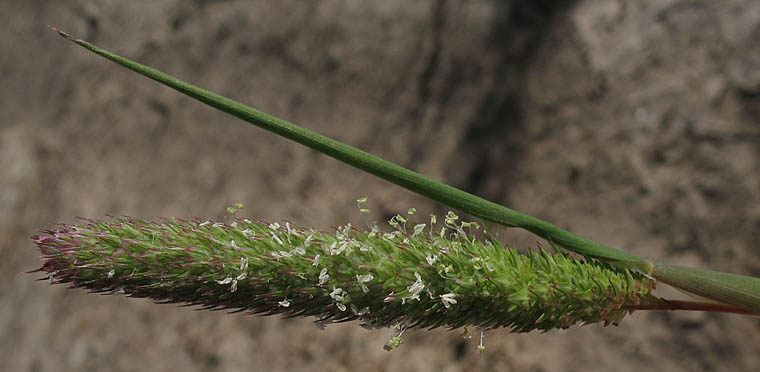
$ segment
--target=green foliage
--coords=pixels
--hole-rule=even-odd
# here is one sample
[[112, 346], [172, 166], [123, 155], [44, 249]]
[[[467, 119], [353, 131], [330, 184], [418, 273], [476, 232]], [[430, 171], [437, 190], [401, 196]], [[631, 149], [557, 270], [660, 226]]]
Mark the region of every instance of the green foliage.
[[[404, 232], [407, 218], [399, 214], [390, 222], [400, 229], [396, 238], [343, 230], [332, 234], [293, 228], [303, 234], [316, 234], [317, 249], [292, 244], [304, 235], [281, 235], [281, 228], [270, 229], [272, 242], [265, 235], [244, 241], [219, 233], [243, 234], [235, 226], [223, 224], [208, 232], [202, 223], [171, 220], [156, 222], [121, 219], [114, 223], [92, 222], [88, 226], [68, 227], [36, 240], [46, 257], [42, 270], [51, 273], [53, 279], [98, 291], [122, 290], [132, 296], [154, 298], [161, 301], [197, 304], [213, 308], [236, 308], [253, 312], [319, 316], [325, 320], [363, 319], [370, 326], [406, 325], [424, 327], [477, 325], [486, 328], [509, 327], [517, 331], [563, 327], [582, 322], [617, 321], [630, 309], [685, 309], [760, 314], [760, 278], [652, 262], [574, 234], [549, 223], [486, 200], [401, 167], [360, 150], [282, 120], [107, 51], [58, 30], [63, 37], [99, 55], [213, 107], [448, 206], [501, 225], [525, 229], [562, 247], [599, 262], [581, 262], [562, 254], [552, 255], [540, 252], [523, 255], [492, 242], [477, 242], [464, 235], [456, 239]], [[650, 295], [652, 278], [716, 302], [692, 303], [657, 299]], [[352, 254], [329, 254], [333, 243], [342, 248], [340, 234], [371, 248], [368, 252], [346, 246]], [[317, 265], [309, 266], [299, 248], [325, 260], [317, 273]], [[438, 248], [437, 266], [421, 261]], [[444, 223], [454, 226], [456, 217], [448, 214]], [[242, 271], [250, 266], [263, 270], [254, 274]], [[364, 215], [371, 212], [361, 206], [365, 198], [356, 201]], [[261, 224], [247, 227], [253, 231], [265, 231]], [[75, 229], [91, 229], [89, 236]], [[219, 288], [220, 284], [229, 285], [229, 292]], [[237, 259], [240, 273], [233, 275]], [[151, 231], [149, 245], [144, 231]], [[240, 208], [230, 207], [230, 214]]]

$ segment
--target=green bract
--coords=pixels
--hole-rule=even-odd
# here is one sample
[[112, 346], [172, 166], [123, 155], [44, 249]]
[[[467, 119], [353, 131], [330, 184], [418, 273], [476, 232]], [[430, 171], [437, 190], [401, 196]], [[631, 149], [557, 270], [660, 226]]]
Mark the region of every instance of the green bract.
[[365, 326], [378, 327], [396, 326], [429, 328], [477, 326], [485, 329], [507, 327], [515, 331], [547, 330], [595, 322], [616, 323], [633, 308], [652, 300], [653, 280], [630, 271], [614, 269], [604, 263], [584, 261], [562, 253], [552, 254], [542, 251], [523, 253], [503, 246], [495, 240], [477, 240], [470, 232], [478, 226], [473, 223], [455, 224], [456, 219], [449, 214], [443, 227], [421, 223], [409, 229], [397, 218], [391, 222], [399, 227], [393, 232], [381, 232], [375, 227], [360, 232], [348, 225], [329, 232], [303, 228], [289, 223], [271, 224], [243, 219], [230, 219], [225, 222], [171, 219], [152, 221], [121, 217], [107, 222], [90, 220], [78, 225], [66, 225], [34, 238], [45, 258], [41, 271], [49, 274], [51, 282], [67, 283], [96, 292], [121, 293], [133, 297], [148, 297], [160, 302], [198, 305], [210, 309], [234, 309], [255, 313], [318, 317], [320, 323], [359, 319]]

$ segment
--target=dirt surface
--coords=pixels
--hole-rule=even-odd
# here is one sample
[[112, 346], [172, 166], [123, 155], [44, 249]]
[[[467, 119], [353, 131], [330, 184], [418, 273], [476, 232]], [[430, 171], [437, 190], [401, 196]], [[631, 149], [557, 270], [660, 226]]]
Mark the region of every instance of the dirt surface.
[[[223, 218], [226, 205], [244, 202], [243, 216], [324, 228], [363, 221], [352, 201], [366, 195], [378, 221], [413, 206], [423, 213], [444, 213], [446, 208], [204, 106], [67, 43], [45, 27], [48, 23], [109, 49], [489, 199], [547, 220], [588, 237], [651, 259], [760, 276], [760, 39], [760, 1], [575, 1], [255, 1], [0, 1], [4, 22], [0, 45], [0, 249], [0, 362], [7, 371], [227, 371], [250, 370], [411, 371], [760, 370], [760, 323], [756, 318], [702, 313], [635, 313], [618, 327], [591, 326], [544, 334], [488, 333], [484, 354], [476, 354], [477, 340], [460, 338], [460, 331], [411, 332], [400, 349], [385, 353], [386, 331], [366, 331], [354, 324], [334, 325], [321, 332], [309, 319], [282, 319], [199, 311], [114, 296], [98, 296], [40, 282], [24, 272], [39, 267], [39, 255], [29, 237], [57, 222], [75, 222], [75, 216], [131, 215]], [[505, 231], [502, 239], [524, 249], [536, 246], [536, 237]]]

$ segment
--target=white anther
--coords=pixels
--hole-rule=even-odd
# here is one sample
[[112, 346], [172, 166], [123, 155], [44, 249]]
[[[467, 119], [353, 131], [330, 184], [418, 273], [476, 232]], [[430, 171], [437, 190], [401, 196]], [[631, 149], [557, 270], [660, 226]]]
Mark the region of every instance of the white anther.
[[334, 300], [339, 303], [343, 302], [345, 299], [345, 292], [340, 288], [333, 287], [333, 291], [330, 293], [330, 297]]
[[319, 285], [323, 285], [325, 283], [329, 280], [329, 276], [327, 268], [323, 268], [320, 273], [319, 278]]
[[457, 304], [457, 300], [455, 299], [456, 295], [453, 293], [447, 293], [449, 294], [444, 294], [440, 296], [442, 302], [445, 308], [449, 309], [451, 305], [456, 304]]
[[364, 293], [368, 293], [369, 292], [369, 288], [363, 283], [365, 283], [369, 282], [374, 278], [372, 274], [368, 274], [364, 275], [356, 275], [357, 280]]
[[426, 258], [426, 262], [430, 265], [434, 265], [436, 262], [438, 258], [438, 256], [436, 255], [428, 255]]
[[415, 272], [416, 281], [406, 289], [409, 291], [410, 295], [402, 298], [402, 304], [405, 304], [406, 299], [413, 300], [419, 300], [419, 295], [425, 287], [423, 282], [419, 273]]
[[284, 245], [284, 244], [280, 238], [274, 233], [272, 231], [271, 235], [273, 239], [274, 240], [280, 245]]

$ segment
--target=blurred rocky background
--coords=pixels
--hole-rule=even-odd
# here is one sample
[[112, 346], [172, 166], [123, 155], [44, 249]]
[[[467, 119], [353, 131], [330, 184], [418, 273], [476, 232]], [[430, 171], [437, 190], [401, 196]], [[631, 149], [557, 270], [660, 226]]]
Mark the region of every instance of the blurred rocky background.
[[[248, 370], [413, 371], [760, 370], [760, 323], [754, 318], [720, 314], [639, 312], [616, 327], [591, 326], [544, 334], [512, 334], [503, 329], [487, 333], [485, 353], [476, 354], [477, 338], [463, 339], [458, 331], [411, 331], [400, 349], [384, 352], [387, 331], [367, 331], [354, 324], [332, 325], [322, 332], [308, 319], [284, 319], [200, 311], [121, 297], [93, 295], [33, 280], [41, 260], [30, 236], [57, 223], [109, 214], [151, 218], [157, 216], [224, 218], [226, 205], [243, 202], [242, 216], [324, 228], [363, 221], [353, 200], [368, 195], [375, 220], [415, 206], [421, 215], [448, 209], [207, 107], [76, 47], [45, 27], [48, 23], [111, 50], [479, 195], [552, 222], [580, 234], [652, 259], [760, 276], [760, 2], [748, 0], [712, 1], [679, 0], [661, 1], [318, 1], [18, 1], [2, 0], [0, 55], [0, 363], [6, 371], [235, 371]], [[536, 237], [503, 230], [502, 239], [521, 248], [535, 248]]]

